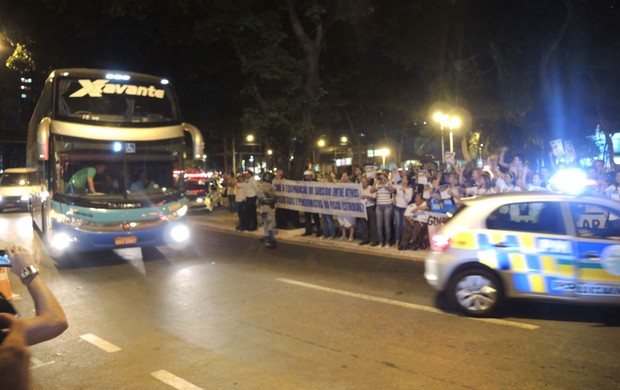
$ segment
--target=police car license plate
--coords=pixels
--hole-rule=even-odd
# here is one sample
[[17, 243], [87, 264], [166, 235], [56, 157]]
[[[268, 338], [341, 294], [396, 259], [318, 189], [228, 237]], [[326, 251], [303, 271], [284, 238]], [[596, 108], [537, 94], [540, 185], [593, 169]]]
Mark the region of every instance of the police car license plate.
[[123, 236], [119, 237], [116, 237], [115, 240], [115, 246], [124, 245], [136, 244], [138, 241], [137, 236]]

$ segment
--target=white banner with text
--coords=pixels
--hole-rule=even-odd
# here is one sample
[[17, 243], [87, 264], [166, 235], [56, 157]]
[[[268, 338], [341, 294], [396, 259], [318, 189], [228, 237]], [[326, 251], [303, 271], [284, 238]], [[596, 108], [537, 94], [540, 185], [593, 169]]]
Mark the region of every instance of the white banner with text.
[[305, 212], [366, 218], [366, 209], [361, 199], [362, 185], [358, 183], [339, 183], [308, 181], [274, 180], [272, 185], [277, 196], [277, 207]]

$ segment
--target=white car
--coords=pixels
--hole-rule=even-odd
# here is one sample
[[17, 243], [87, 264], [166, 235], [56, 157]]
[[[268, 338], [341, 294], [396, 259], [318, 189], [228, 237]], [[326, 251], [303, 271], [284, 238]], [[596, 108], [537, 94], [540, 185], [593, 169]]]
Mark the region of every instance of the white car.
[[37, 190], [37, 173], [35, 169], [25, 168], [9, 168], [5, 170], [0, 178], [0, 213], [5, 209], [14, 208], [28, 209], [30, 202], [31, 194]]
[[524, 298], [589, 303], [620, 304], [620, 202], [604, 198], [568, 195], [546, 192], [516, 192], [499, 195], [463, 199], [463, 203], [454, 212], [452, 218], [431, 237], [431, 252], [425, 260], [425, 279], [438, 290], [445, 292], [449, 303], [464, 314], [481, 317], [491, 315], [506, 298]]

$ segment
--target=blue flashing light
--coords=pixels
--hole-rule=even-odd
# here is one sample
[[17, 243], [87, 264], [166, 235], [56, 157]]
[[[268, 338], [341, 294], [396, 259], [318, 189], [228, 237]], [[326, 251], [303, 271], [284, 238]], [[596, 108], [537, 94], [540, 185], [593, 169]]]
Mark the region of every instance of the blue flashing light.
[[550, 190], [560, 192], [576, 195], [583, 193], [588, 186], [597, 185], [596, 180], [588, 179], [585, 172], [576, 168], [569, 168], [567, 169], [562, 169], [555, 173], [549, 180], [548, 186]]

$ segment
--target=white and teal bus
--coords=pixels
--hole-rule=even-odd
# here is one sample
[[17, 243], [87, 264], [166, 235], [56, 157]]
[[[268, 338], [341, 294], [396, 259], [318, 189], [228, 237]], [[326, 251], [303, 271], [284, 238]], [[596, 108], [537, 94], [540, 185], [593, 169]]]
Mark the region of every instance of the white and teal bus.
[[130, 247], [150, 247], [166, 245], [182, 248], [189, 240], [189, 231], [184, 221], [187, 205], [183, 184], [183, 171], [187, 140], [192, 142], [193, 158], [202, 158], [204, 143], [201, 133], [196, 127], [182, 122], [176, 96], [168, 80], [144, 74], [90, 69], [59, 69], [51, 73], [47, 79], [29, 125], [27, 151], [27, 166], [37, 169], [41, 187], [33, 194], [30, 207], [34, 226], [40, 233], [51, 254], [55, 257], [67, 252], [105, 250]]

